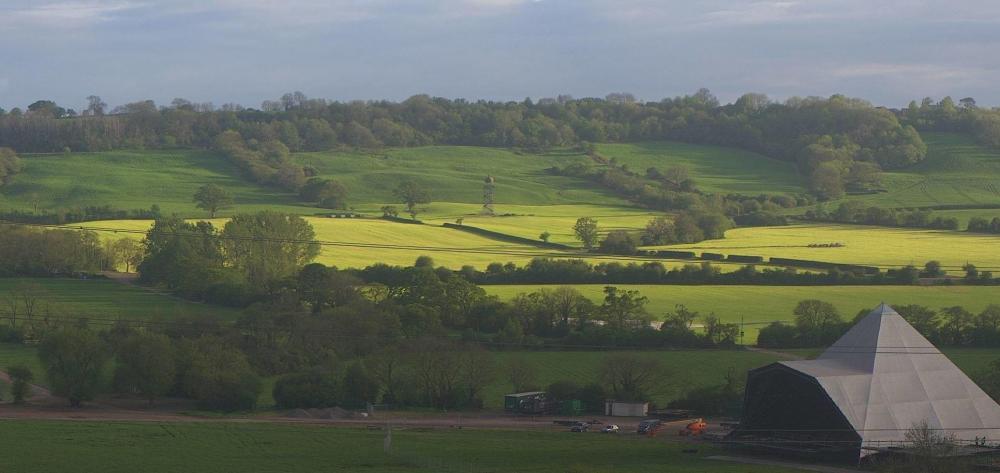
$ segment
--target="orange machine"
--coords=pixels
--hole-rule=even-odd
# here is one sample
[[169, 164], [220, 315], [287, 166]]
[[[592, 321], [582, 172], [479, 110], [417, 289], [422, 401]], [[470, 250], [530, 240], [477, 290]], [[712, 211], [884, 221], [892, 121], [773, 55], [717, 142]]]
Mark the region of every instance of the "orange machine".
[[698, 419], [693, 422], [687, 424], [685, 428], [679, 431], [679, 435], [684, 436], [698, 436], [703, 434], [707, 427], [707, 425], [703, 419]]

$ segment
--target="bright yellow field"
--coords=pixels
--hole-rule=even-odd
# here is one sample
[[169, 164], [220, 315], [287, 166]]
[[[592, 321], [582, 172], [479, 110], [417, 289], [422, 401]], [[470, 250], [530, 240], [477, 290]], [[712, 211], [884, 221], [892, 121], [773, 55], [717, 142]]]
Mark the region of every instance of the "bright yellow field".
[[[594, 257], [581, 252], [549, 250], [529, 245], [504, 242], [453, 229], [431, 224], [419, 225], [396, 223], [378, 219], [342, 219], [318, 217], [304, 217], [313, 225], [318, 241], [371, 245], [404, 246], [408, 248], [370, 248], [347, 246], [324, 245], [317, 262], [342, 268], [358, 268], [381, 262], [393, 265], [412, 265], [417, 257], [423, 255], [431, 256], [437, 265], [457, 269], [467, 264], [481, 270], [493, 262], [525, 264], [535, 257], [565, 257], [586, 259], [592, 263], [619, 261], [623, 263], [649, 261], [648, 259], [623, 257]], [[133, 230], [146, 231], [153, 222], [146, 220], [114, 220], [91, 222], [75, 225], [86, 228]], [[100, 235], [105, 238], [127, 237], [141, 239], [142, 234], [118, 234], [103, 230]], [[719, 267], [724, 271], [737, 269], [742, 265], [719, 263]], [[661, 260], [669, 268], [691, 262]], [[222, 227], [227, 219], [214, 219], [213, 223], [218, 227]]]
[[[725, 239], [705, 241], [693, 244], [669, 246], [673, 249], [688, 249], [698, 252], [706, 251], [726, 254], [753, 255], [806, 259], [842, 263], [872, 265], [887, 268], [912, 264], [920, 267], [929, 260], [937, 260], [958, 275], [961, 266], [969, 261], [982, 269], [1000, 270], [1000, 236], [936, 230], [895, 228], [868, 226], [819, 224], [778, 227], [741, 228], [728, 231]], [[846, 245], [839, 248], [808, 248], [809, 244], [834, 242]]]

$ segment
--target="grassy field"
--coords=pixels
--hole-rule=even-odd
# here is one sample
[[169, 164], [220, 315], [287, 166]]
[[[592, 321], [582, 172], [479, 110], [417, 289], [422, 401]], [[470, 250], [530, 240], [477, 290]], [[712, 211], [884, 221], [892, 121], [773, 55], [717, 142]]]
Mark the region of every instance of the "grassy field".
[[[664, 407], [668, 402], [684, 397], [690, 389], [724, 384], [725, 376], [730, 366], [742, 375], [749, 370], [780, 360], [776, 355], [741, 350], [699, 351], [656, 351], [626, 352], [657, 360], [665, 367], [664, 381], [651, 393], [654, 403]], [[503, 367], [512, 359], [524, 359], [536, 368], [538, 387], [544, 389], [553, 382], [570, 381], [580, 384], [598, 383], [601, 367], [606, 358], [620, 352], [609, 351], [560, 351], [556, 352], [498, 352], [497, 357], [501, 367], [501, 376], [484, 391], [485, 408], [499, 409], [503, 408], [503, 395], [510, 393], [513, 387], [503, 376]]]
[[[739, 228], [727, 231], [725, 239], [704, 241], [692, 244], [671, 246], [664, 248], [731, 254], [794, 258], [895, 268], [910, 264], [921, 266], [927, 261], [937, 260], [959, 275], [961, 266], [970, 262], [982, 268], [1000, 270], [1000, 252], [990, 250], [1000, 247], [1000, 235], [991, 235], [937, 230], [830, 224], [807, 224], [776, 227], [761, 227]], [[844, 247], [828, 248], [809, 248], [810, 243], [842, 243]]]
[[[837, 307], [844, 319], [851, 320], [860, 310], [873, 308], [883, 301], [890, 304], [919, 304], [934, 308], [960, 305], [977, 313], [990, 304], [1000, 304], [1000, 287], [962, 286], [732, 286], [621, 285], [616, 287], [637, 290], [649, 299], [647, 310], [659, 319], [679, 303], [704, 315], [713, 313], [726, 322], [738, 323], [742, 320], [747, 324], [744, 343], [755, 343], [757, 331], [765, 324], [775, 321], [792, 321], [792, 312], [799, 300], [816, 299], [831, 302]], [[487, 292], [506, 300], [519, 293], [537, 290], [541, 286], [505, 285], [501, 286], [484, 286]], [[574, 287], [597, 304], [603, 299], [603, 285], [578, 285]]]
[[[927, 158], [922, 162], [903, 170], [884, 173], [883, 186], [887, 192], [870, 195], [846, 197], [851, 200], [858, 200], [885, 207], [908, 207], [953, 204], [1000, 204], [1000, 151], [991, 150], [978, 144], [969, 136], [949, 133], [925, 133], [920, 133], [928, 148]], [[995, 214], [1000, 215], [1000, 209]]]
[[240, 177], [237, 169], [220, 157], [209, 152], [183, 150], [161, 151], [114, 151], [110, 152], [28, 155], [21, 157], [25, 168], [9, 184], [0, 188], [0, 209], [32, 210], [36, 203], [39, 210], [71, 209], [91, 205], [109, 205], [118, 209], [147, 209], [155, 203], [165, 212], [193, 216], [206, 215], [203, 211], [195, 208], [192, 197], [197, 188], [204, 184], [213, 183], [225, 188], [232, 193], [241, 210], [276, 209], [299, 213], [310, 213], [317, 210], [299, 206], [290, 194], [252, 183]]
[[[412, 265], [418, 256], [425, 255], [431, 256], [437, 265], [456, 269], [469, 264], [483, 271], [492, 262], [524, 264], [536, 257], [565, 257], [586, 259], [594, 263], [613, 261], [627, 262], [648, 260], [624, 257], [588, 255], [580, 251], [543, 249], [532, 245], [501, 241], [458, 230], [446, 228], [435, 224], [415, 225], [368, 218], [356, 219], [343, 219], [320, 217], [305, 217], [313, 226], [319, 241], [367, 245], [405, 246], [407, 248], [383, 248], [324, 245], [317, 262], [341, 268], [360, 268], [379, 262], [395, 265]], [[153, 222], [140, 220], [114, 220], [82, 223], [73, 225], [88, 228], [146, 231]], [[607, 220], [618, 221], [623, 225], [644, 223], [648, 215], [637, 213]], [[142, 238], [142, 234], [124, 234], [101, 230], [100, 235], [105, 238]], [[680, 266], [691, 262], [682, 260], [660, 260], [668, 267]], [[734, 270], [743, 265], [722, 262], [718, 266], [724, 271]], [[225, 219], [214, 219], [213, 224], [220, 228], [225, 224]], [[495, 221], [504, 221], [521, 217], [496, 217]], [[536, 222], [542, 222], [545, 217], [531, 217]], [[586, 207], [592, 210], [601, 210], [594, 207]]]
[[486, 176], [493, 176], [496, 180], [495, 199], [498, 204], [544, 205], [561, 204], [623, 204], [621, 199], [594, 186], [581, 179], [555, 176], [545, 172], [546, 168], [586, 160], [586, 156], [575, 152], [559, 151], [542, 154], [523, 154], [504, 149], [458, 146], [430, 146], [415, 148], [388, 149], [378, 152], [347, 152], [339, 151], [295, 154], [296, 159], [303, 164], [315, 167], [321, 176], [335, 179], [349, 188], [351, 201], [360, 204], [390, 202], [396, 201], [392, 191], [404, 180], [414, 180], [429, 189], [433, 201], [467, 203], [481, 203], [483, 199], [483, 183]]
[[724, 473], [793, 472], [768, 466], [747, 466], [704, 459], [717, 451], [707, 444], [697, 444], [697, 454], [680, 452], [692, 445], [626, 435], [572, 434], [565, 432], [543, 432], [393, 429], [391, 456], [383, 452], [383, 431], [323, 426], [222, 422], [216, 423], [114, 423], [7, 420], [0, 423], [8, 454], [3, 458], [4, 470], [25, 473], [63, 471], [142, 472], [225, 472], [252, 471], [260, 473], [299, 471], [433, 472], [534, 472], [538, 473], [643, 472], [654, 470], [674, 473], [715, 472]]
[[648, 167], [655, 167], [661, 170], [677, 165], [685, 166], [699, 189], [707, 192], [756, 194], [789, 194], [804, 193], [803, 181], [791, 163], [774, 159], [755, 153], [738, 149], [673, 142], [642, 142], [644, 143], [598, 144], [598, 151], [603, 155], [628, 165], [632, 171], [642, 174]]
[[[126, 318], [133, 319], [175, 319], [180, 316], [211, 317], [226, 320], [235, 318], [240, 312], [234, 309], [191, 302], [182, 299], [103, 279], [92, 279], [0, 278], [0, 301], [6, 301], [9, 296], [26, 289], [37, 295], [39, 306], [37, 317], [48, 315], [62, 317], [104, 319]], [[0, 315], [7, 313], [0, 307]]]

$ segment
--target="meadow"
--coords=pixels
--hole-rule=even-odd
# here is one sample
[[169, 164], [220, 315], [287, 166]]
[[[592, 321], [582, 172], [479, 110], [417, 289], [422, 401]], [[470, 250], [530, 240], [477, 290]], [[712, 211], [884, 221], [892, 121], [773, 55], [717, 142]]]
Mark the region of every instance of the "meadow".
[[633, 472], [658, 471], [675, 473], [716, 472], [723, 473], [796, 472], [769, 466], [749, 466], [704, 459], [719, 451], [707, 444], [697, 444], [697, 453], [681, 453], [692, 445], [627, 435], [571, 434], [563, 431], [443, 430], [394, 428], [392, 432], [392, 453], [388, 456], [383, 449], [384, 432], [378, 430], [301, 424], [297, 425], [250, 422], [191, 422], [153, 423], [7, 420], [0, 423], [0, 431], [8, 453], [3, 460], [4, 469], [24, 473], [60, 471], [100, 471], [106, 473], [143, 471], [149, 473], [185, 471], [252, 471], [260, 473], [298, 471], [441, 472], [502, 472], [515, 471], [545, 473]]
[[0, 188], [0, 209], [37, 210], [56, 210], [109, 205], [117, 209], [148, 209], [156, 203], [165, 214], [175, 213], [195, 217], [205, 216], [205, 212], [195, 208], [192, 196], [201, 185], [212, 183], [225, 188], [232, 194], [242, 210], [274, 209], [297, 213], [310, 213], [315, 210], [298, 205], [292, 195], [276, 189], [258, 185], [241, 178], [237, 169], [228, 162], [211, 152], [186, 150], [158, 150], [154, 151], [111, 151], [107, 152], [28, 155], [22, 157], [24, 168], [10, 183]]
[[[744, 227], [726, 231], [726, 238], [682, 245], [673, 245], [662, 248], [731, 254], [791, 258], [876, 266], [886, 269], [910, 265], [921, 267], [928, 261], [937, 260], [955, 275], [961, 275], [960, 267], [970, 262], [983, 269], [1000, 270], [1000, 253], [991, 249], [1000, 247], [1000, 235], [970, 233], [939, 230], [821, 223], [770, 227]], [[809, 247], [810, 244], [841, 243], [842, 247]]]
[[[530, 244], [506, 242], [434, 224], [417, 225], [370, 218], [345, 218], [305, 217], [313, 226], [318, 240], [337, 244], [322, 245], [321, 253], [314, 261], [340, 268], [362, 268], [379, 262], [394, 265], [411, 266], [420, 255], [433, 257], [435, 265], [458, 269], [468, 264], [482, 271], [492, 262], [526, 264], [536, 257], [579, 258], [595, 263], [617, 261], [624, 263], [649, 261], [648, 258], [588, 254], [577, 250], [553, 250], [540, 248]], [[142, 239], [144, 235], [136, 233], [115, 233], [115, 230], [146, 231], [153, 222], [146, 220], [111, 220], [72, 224], [73, 228], [98, 228], [100, 237], [115, 239], [124, 237]], [[645, 221], [646, 215], [622, 216], [618, 221], [635, 224]], [[659, 260], [669, 268], [691, 263], [685, 260]], [[737, 270], [742, 264], [719, 262], [718, 266], [724, 271]], [[218, 228], [224, 226], [226, 219], [210, 220]], [[515, 217], [494, 217], [497, 221]], [[467, 221], [468, 225], [481, 226], [473, 223]], [[534, 221], [543, 221], [542, 216]], [[487, 224], [483, 228], [493, 229]]]
[[[921, 136], [928, 147], [927, 157], [924, 161], [908, 168], [884, 173], [883, 186], [885, 192], [870, 195], [848, 196], [844, 200], [857, 200], [884, 207], [909, 207], [966, 204], [992, 204], [1000, 206], [1000, 151], [988, 149], [977, 143], [969, 136], [952, 133], [940, 133], [922, 132]], [[993, 215], [1000, 215], [999, 209]]]
[[[809, 286], [663, 285], [615, 285], [620, 288], [636, 290], [649, 299], [647, 311], [659, 320], [666, 313], [674, 310], [677, 304], [682, 304], [703, 315], [714, 314], [724, 321], [732, 323], [745, 322], [744, 344], [753, 344], [760, 328], [773, 321], [790, 321], [794, 319], [793, 310], [800, 300], [817, 299], [833, 303], [845, 320], [850, 320], [862, 310], [869, 310], [882, 302], [901, 305], [918, 304], [937, 309], [957, 305], [978, 313], [989, 304], [1000, 304], [1000, 287], [968, 286]], [[534, 291], [545, 286], [519, 285], [485, 286], [486, 292], [506, 300], [520, 293]], [[596, 303], [602, 303], [604, 285], [574, 285], [576, 289]]]
[[643, 142], [633, 143], [598, 144], [597, 148], [600, 154], [628, 166], [633, 172], [644, 173], [647, 168], [654, 167], [663, 170], [673, 166], [683, 166], [701, 191], [716, 193], [738, 193], [750, 195], [765, 194], [794, 194], [806, 192], [803, 181], [791, 163], [770, 158], [763, 155], [738, 149], [673, 142]]
[[[174, 319], [183, 316], [229, 320], [235, 319], [240, 314], [238, 310], [229, 308], [192, 302], [167, 294], [99, 278], [87, 279], [44, 278], [0, 278], [0, 303], [15, 295], [28, 291], [39, 301], [36, 317], [50, 315], [60, 317], [103, 319], [123, 318], [149, 320]], [[7, 313], [0, 305], [0, 318]]]

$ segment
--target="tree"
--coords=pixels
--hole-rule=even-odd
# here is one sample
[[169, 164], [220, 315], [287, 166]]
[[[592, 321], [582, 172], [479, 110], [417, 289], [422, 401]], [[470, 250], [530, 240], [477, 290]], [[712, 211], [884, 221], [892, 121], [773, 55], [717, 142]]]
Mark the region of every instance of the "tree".
[[642, 245], [663, 245], [675, 242], [674, 224], [666, 217], [662, 216], [658, 216], [650, 220], [647, 224], [641, 238]]
[[600, 371], [600, 380], [612, 393], [615, 400], [628, 401], [647, 401], [655, 392], [665, 378], [666, 370], [659, 361], [653, 358], [631, 353], [606, 356]]
[[87, 96], [88, 105], [87, 109], [84, 111], [84, 115], [95, 116], [104, 116], [107, 105], [99, 96], [93, 95]]
[[304, 408], [323, 408], [337, 406], [341, 401], [339, 394], [339, 387], [333, 374], [318, 370], [312, 370], [304, 373], [296, 373], [285, 375], [277, 380], [272, 392], [277, 407], [285, 409]]
[[120, 263], [125, 263], [125, 273], [130, 272], [142, 262], [143, 250], [141, 243], [131, 238], [124, 237], [113, 242], [111, 248], [116, 260]]
[[348, 191], [343, 185], [336, 181], [328, 179], [312, 178], [300, 189], [299, 194], [300, 199], [307, 202], [314, 202], [318, 203], [320, 207], [332, 209], [347, 209], [347, 203]]
[[539, 235], [539, 239], [546, 243], [549, 242], [549, 241], [551, 237], [551, 233], [544, 231]]
[[21, 171], [21, 163], [16, 153], [10, 148], [0, 147], [0, 187], [10, 182], [14, 175]]
[[613, 230], [607, 234], [604, 240], [601, 241], [599, 249], [602, 253], [625, 255], [635, 255], [637, 248], [637, 243], [634, 237], [626, 231], [622, 230]]
[[576, 235], [577, 239], [581, 241], [586, 249], [592, 249], [597, 242], [598, 236], [598, 223], [596, 219], [589, 217], [584, 217], [577, 220], [573, 228]]
[[25, 364], [17, 364], [7, 368], [7, 373], [11, 380], [10, 388], [12, 399], [15, 404], [22, 404], [30, 393], [31, 387], [30, 383], [34, 380], [34, 374]]
[[63, 327], [51, 332], [45, 336], [39, 348], [38, 355], [44, 368], [53, 394], [66, 397], [72, 407], [80, 407], [83, 401], [91, 400], [97, 394], [103, 369], [109, 357], [103, 343], [97, 335], [87, 329]]
[[813, 299], [800, 301], [792, 312], [796, 316], [795, 323], [804, 338], [813, 344], [825, 344], [838, 335], [838, 330], [842, 323], [841, 317], [834, 304]]
[[608, 286], [604, 288], [605, 297], [600, 309], [610, 327], [617, 329], [625, 329], [629, 325], [640, 324], [650, 318], [644, 307], [649, 299], [640, 295], [639, 291], [633, 290], [620, 290], [616, 287]]
[[350, 365], [345, 374], [343, 384], [344, 400], [349, 406], [358, 407], [363, 407], [368, 403], [376, 403], [379, 392], [379, 382], [369, 372], [364, 363], [358, 361]]
[[395, 206], [387, 205], [381, 207], [380, 211], [383, 213], [383, 217], [387, 217], [394, 218], [398, 217], [398, 210]]
[[175, 385], [175, 368], [173, 350], [170, 339], [164, 335], [151, 333], [138, 333], [128, 337], [117, 350], [117, 363], [114, 378], [116, 387], [120, 392], [136, 393], [147, 399], [150, 405], [154, 404], [155, 399], [167, 393]]
[[430, 203], [430, 193], [424, 188], [414, 181], [407, 180], [400, 183], [398, 187], [394, 190], [395, 195], [405, 204], [406, 208], [412, 219], [416, 219], [416, 216], [419, 211], [417, 205]]
[[507, 377], [512, 386], [513, 392], [525, 392], [537, 388], [537, 370], [533, 363], [522, 357], [510, 359], [507, 363], [506, 368]]
[[947, 273], [942, 270], [940, 261], [928, 261], [925, 266], [922, 276], [933, 278], [937, 278], [942, 277]]
[[215, 218], [218, 211], [231, 207], [233, 202], [232, 196], [226, 190], [219, 186], [211, 183], [202, 186], [197, 190], [193, 197], [194, 202], [196, 202], [196, 207], [208, 211], [211, 218]]
[[243, 273], [251, 287], [262, 289], [269, 288], [283, 278], [295, 275], [301, 267], [313, 260], [319, 254], [320, 246], [315, 241], [315, 233], [311, 225], [299, 216], [270, 211], [264, 211], [254, 214], [240, 214], [235, 216], [226, 224], [221, 233], [222, 246], [228, 263]]
[[179, 373], [182, 390], [189, 396], [199, 401], [203, 408], [230, 411], [253, 409], [256, 405], [261, 387], [261, 381], [252, 368], [243, 352], [211, 338], [206, 338], [197, 342], [186, 369]]

